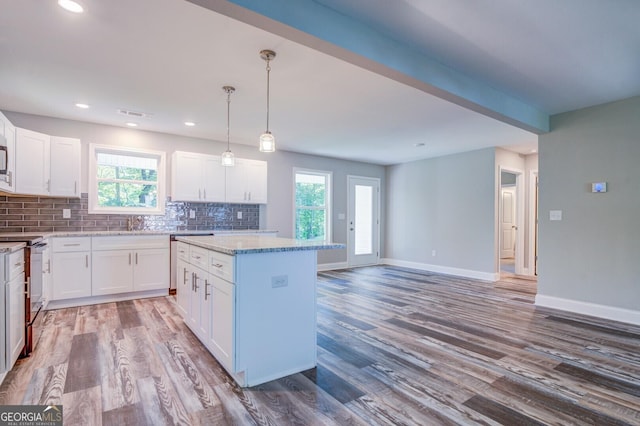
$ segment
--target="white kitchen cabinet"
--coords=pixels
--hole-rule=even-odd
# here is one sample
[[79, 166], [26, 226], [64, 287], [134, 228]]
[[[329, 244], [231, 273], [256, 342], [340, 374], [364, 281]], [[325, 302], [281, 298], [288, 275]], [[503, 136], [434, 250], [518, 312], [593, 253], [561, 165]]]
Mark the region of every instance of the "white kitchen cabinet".
[[167, 236], [158, 235], [156, 236], [115, 236], [93, 237], [92, 252], [93, 257], [92, 278], [92, 292], [94, 296], [169, 288], [169, 240]]
[[81, 144], [79, 139], [51, 136], [50, 141], [50, 196], [80, 197], [81, 156]]
[[93, 251], [92, 256], [93, 264], [91, 278], [91, 295], [100, 295], [122, 293], [133, 291], [133, 275], [132, 252], [128, 250], [105, 250], [101, 251]]
[[192, 286], [190, 296], [190, 308], [188, 317], [188, 325], [201, 340], [205, 343], [208, 336], [211, 322], [211, 280], [209, 272], [191, 264], [192, 282]]
[[225, 198], [225, 173], [224, 168], [221, 164], [219, 156], [214, 156], [189, 152], [175, 151], [172, 157], [172, 201], [218, 202], [224, 202]]
[[210, 316], [210, 328], [206, 345], [220, 363], [230, 371], [234, 371], [234, 352], [233, 348], [235, 327], [234, 318], [235, 294], [235, 285], [227, 281], [211, 275], [212, 282]]
[[17, 128], [16, 133], [15, 168], [15, 192], [22, 194], [67, 197], [80, 197], [81, 153], [80, 140], [71, 138], [55, 137], [25, 129]]
[[51, 274], [52, 300], [61, 300], [91, 296], [91, 237], [65, 237], [51, 239]]
[[267, 187], [268, 169], [267, 162], [263, 161], [246, 159], [236, 159], [235, 167], [226, 167], [226, 202], [231, 203], [262, 204], [267, 204]]
[[177, 272], [178, 274], [176, 286], [176, 295], [179, 312], [185, 321], [190, 310], [190, 302], [192, 281], [191, 267], [187, 261], [179, 258], [177, 261]]
[[25, 344], [25, 285], [24, 262], [24, 251], [21, 249], [10, 254], [7, 263], [9, 281], [6, 287], [7, 325], [8, 339], [7, 351], [9, 366], [13, 366], [23, 349]]
[[[15, 153], [16, 129], [4, 115], [0, 111], [0, 133], [6, 138], [7, 146], [6, 157], [7, 171], [6, 175], [0, 177], [0, 191], [11, 193], [15, 192]], [[0, 155], [4, 155], [4, 152], [0, 152]]]
[[50, 195], [50, 136], [45, 134], [40, 133], [20, 128], [16, 128], [16, 148], [15, 155], [16, 171], [15, 184], [16, 192], [21, 194], [40, 195]]

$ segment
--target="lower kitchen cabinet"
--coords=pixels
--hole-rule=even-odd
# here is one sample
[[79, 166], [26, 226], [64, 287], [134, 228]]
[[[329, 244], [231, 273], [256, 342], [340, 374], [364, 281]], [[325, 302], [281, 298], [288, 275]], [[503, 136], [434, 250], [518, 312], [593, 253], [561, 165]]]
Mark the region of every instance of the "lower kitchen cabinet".
[[222, 279], [212, 276], [211, 315], [210, 331], [208, 337], [207, 346], [222, 365], [228, 369], [233, 369], [234, 317], [235, 285]]
[[179, 311], [182, 317], [186, 320], [188, 313], [190, 309], [192, 280], [191, 267], [188, 262], [182, 259], [177, 259], [177, 270], [178, 276], [176, 286], [176, 297]]
[[[99, 296], [115, 295], [120, 298], [124, 297], [131, 299], [138, 292], [147, 295], [161, 295], [160, 291], [169, 289], [169, 269], [170, 257], [168, 236], [159, 235], [130, 236], [61, 237], [51, 237], [52, 247], [51, 272], [52, 301], [57, 302], [61, 301], [65, 303], [53, 303], [53, 307], [74, 306], [90, 303], [98, 303], [107, 300]], [[95, 296], [95, 299], [86, 299]], [[82, 299], [76, 301], [69, 299]]]
[[57, 252], [53, 251], [52, 256], [51, 277], [53, 292], [53, 300], [59, 300], [77, 298], [91, 296], [91, 254], [89, 251], [69, 252]]
[[[2, 289], [5, 293], [7, 310], [6, 315], [2, 322], [7, 324], [6, 332], [8, 333], [6, 353], [7, 367], [11, 368], [17, 360], [25, 345], [25, 284], [24, 261], [24, 253], [22, 248], [7, 255], [7, 277], [9, 281], [6, 286], [6, 290]], [[3, 282], [4, 277], [1, 278], [0, 282]], [[6, 356], [3, 352], [0, 356]]]

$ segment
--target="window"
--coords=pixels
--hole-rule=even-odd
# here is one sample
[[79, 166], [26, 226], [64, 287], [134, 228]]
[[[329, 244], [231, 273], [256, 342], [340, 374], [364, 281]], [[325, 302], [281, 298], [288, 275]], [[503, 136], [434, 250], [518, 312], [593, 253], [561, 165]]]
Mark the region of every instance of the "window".
[[295, 201], [295, 227], [294, 234], [296, 239], [313, 240], [330, 240], [330, 216], [331, 172], [326, 172], [294, 169]]
[[142, 214], [164, 214], [165, 200], [165, 153], [163, 152], [90, 144], [89, 183], [89, 213]]

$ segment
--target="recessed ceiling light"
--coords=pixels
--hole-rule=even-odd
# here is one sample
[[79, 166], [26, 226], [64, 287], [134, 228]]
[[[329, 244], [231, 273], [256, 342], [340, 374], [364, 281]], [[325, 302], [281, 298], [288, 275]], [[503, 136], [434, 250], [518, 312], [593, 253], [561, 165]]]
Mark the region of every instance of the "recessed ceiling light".
[[75, 13], [82, 13], [83, 11], [83, 7], [78, 3], [72, 0], [58, 0], [58, 5], [65, 9], [66, 10]]
[[185, 121], [184, 124], [186, 126], [191, 127], [195, 126], [196, 123], [194, 122], [189, 121]]
[[415, 143], [414, 146], [417, 147], [421, 147], [425, 146], [425, 143]]
[[83, 109], [87, 109], [91, 107], [87, 104], [83, 103], [77, 103], [74, 105], [78, 108]]
[[137, 127], [138, 125], [137, 123], [133, 122], [127, 122], [126, 125], [130, 127]]

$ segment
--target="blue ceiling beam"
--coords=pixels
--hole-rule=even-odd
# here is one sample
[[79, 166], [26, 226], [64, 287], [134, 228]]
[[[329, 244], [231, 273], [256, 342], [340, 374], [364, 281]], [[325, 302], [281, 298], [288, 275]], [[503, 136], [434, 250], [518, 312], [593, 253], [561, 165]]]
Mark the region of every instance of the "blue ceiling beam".
[[378, 32], [373, 28], [324, 6], [312, 0], [187, 0], [193, 3], [338, 58], [408, 85], [461, 106], [536, 134], [549, 132], [549, 115], [535, 107], [460, 72], [447, 67], [428, 57]]

